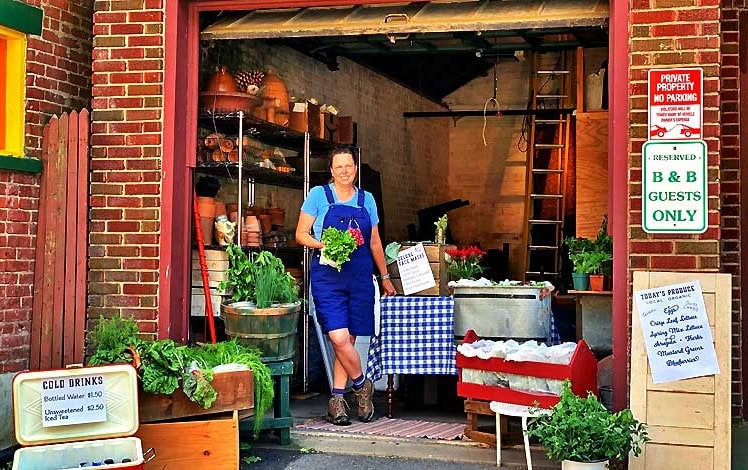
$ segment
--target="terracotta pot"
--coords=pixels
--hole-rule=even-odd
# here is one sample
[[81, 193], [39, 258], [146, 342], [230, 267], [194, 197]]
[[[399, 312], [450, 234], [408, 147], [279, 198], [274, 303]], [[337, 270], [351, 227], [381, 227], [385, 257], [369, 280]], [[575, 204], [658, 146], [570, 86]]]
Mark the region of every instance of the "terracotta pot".
[[263, 79], [263, 97], [277, 100], [274, 107], [287, 114], [289, 113], [289, 97], [287, 88], [282, 79], [277, 75], [273, 69], [268, 69], [268, 70]]
[[262, 215], [266, 212], [261, 207], [253, 206], [248, 206], [245, 212], [246, 217], [247, 216], [257, 216]]
[[234, 210], [235, 211], [229, 211], [228, 214], [229, 221], [234, 223], [238, 221], [238, 211]]
[[238, 204], [236, 203], [228, 203], [226, 204], [227, 212], [229, 213], [238, 211]]
[[227, 210], [226, 206], [222, 201], [218, 200], [216, 200], [214, 205], [215, 209], [215, 216], [217, 217], [221, 215], [227, 215]]
[[200, 220], [202, 231], [202, 237], [204, 245], [212, 245], [213, 241], [214, 223], [215, 217], [209, 217], [201, 216]]
[[245, 216], [245, 223], [244, 227], [245, 227], [247, 231], [254, 232], [260, 232], [261, 228], [260, 223], [257, 216]]
[[263, 214], [258, 216], [262, 229], [262, 234], [267, 234], [271, 232], [272, 230], [272, 226], [271, 222], [270, 215]]
[[270, 217], [271, 225], [284, 225], [285, 213], [285, 209], [275, 207], [267, 209], [267, 213]]
[[209, 197], [198, 197], [198, 212], [201, 217], [210, 217], [212, 218], [216, 216], [215, 198]]
[[604, 275], [600, 274], [590, 274], [589, 278], [589, 282], [590, 290], [595, 291], [603, 291], [604, 285]]
[[218, 72], [211, 76], [206, 85], [205, 91], [210, 92], [229, 92], [234, 93], [238, 91], [234, 77], [228, 72], [228, 68], [224, 65], [220, 65]]

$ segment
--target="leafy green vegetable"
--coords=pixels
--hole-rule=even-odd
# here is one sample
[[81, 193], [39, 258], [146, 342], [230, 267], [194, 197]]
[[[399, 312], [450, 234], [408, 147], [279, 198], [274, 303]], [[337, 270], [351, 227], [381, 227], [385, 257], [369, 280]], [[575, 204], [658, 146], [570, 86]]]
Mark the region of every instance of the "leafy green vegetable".
[[183, 376], [183, 390], [186, 396], [190, 398], [193, 402], [198, 403], [206, 409], [210, 408], [216, 400], [218, 395], [216, 391], [211, 384], [214, 377], [213, 371], [209, 370], [195, 370]]
[[126, 352], [128, 347], [135, 346], [138, 340], [138, 328], [135, 319], [131, 317], [127, 318], [116, 316], [108, 320], [101, 315], [93, 330], [89, 337], [89, 343], [95, 352], [88, 361], [88, 365], [93, 366], [105, 364], [120, 363], [128, 363], [133, 361], [132, 355]]
[[221, 364], [243, 364], [253, 371], [255, 386], [255, 434], [259, 433], [263, 417], [273, 404], [274, 388], [273, 381], [269, 367], [261, 361], [261, 353], [256, 349], [241, 345], [235, 340], [207, 344], [194, 348], [185, 348], [185, 352], [189, 361], [194, 361], [204, 368], [211, 368]]
[[246, 464], [250, 464], [257, 463], [263, 460], [261, 459], [263, 458], [256, 456], [247, 456], [242, 458], [242, 462]]
[[357, 247], [356, 241], [349, 231], [343, 231], [333, 227], [328, 227], [322, 232], [321, 240], [324, 245], [324, 249], [322, 251], [322, 255], [329, 260], [336, 264], [337, 271], [341, 271], [344, 263], [350, 260], [350, 256]]
[[247, 301], [254, 302], [258, 308], [266, 308], [278, 303], [293, 303], [299, 300], [299, 289], [295, 279], [286, 271], [282, 261], [267, 250], [248, 255], [238, 246], [233, 244], [226, 247], [230, 262], [227, 274], [227, 281], [220, 282], [219, 289], [230, 289], [233, 293], [232, 297], [234, 301], [241, 302]]
[[140, 341], [136, 347], [142, 363], [141, 377], [144, 391], [149, 393], [172, 394], [179, 386], [179, 382], [185, 370], [184, 356], [172, 339], [153, 341]]

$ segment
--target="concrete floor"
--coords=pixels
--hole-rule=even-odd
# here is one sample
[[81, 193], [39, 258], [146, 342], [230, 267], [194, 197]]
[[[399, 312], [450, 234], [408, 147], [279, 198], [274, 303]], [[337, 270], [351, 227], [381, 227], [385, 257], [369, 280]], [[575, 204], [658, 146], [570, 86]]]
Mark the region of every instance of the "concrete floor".
[[[295, 428], [292, 432], [292, 448], [313, 448], [323, 452], [377, 457], [423, 459], [496, 467], [496, 448], [467, 439], [448, 441], [441, 440], [378, 436], [340, 432], [324, 432]], [[433, 392], [436, 388], [434, 383], [417, 384], [408, 393], [398, 392], [394, 403], [393, 418], [446, 422], [466, 423], [466, 418], [461, 399], [455, 396], [436, 397]], [[324, 417], [329, 394], [321, 394], [305, 399], [292, 399], [291, 408], [295, 423], [299, 424], [311, 418]], [[526, 469], [524, 449], [521, 438], [506, 442], [502, 452], [502, 468]], [[532, 456], [533, 468], [541, 470], [557, 470], [560, 466], [549, 462], [541, 448], [533, 446]], [[377, 392], [374, 399], [377, 416], [384, 416], [386, 409], [386, 393]], [[496, 425], [493, 417], [481, 417], [479, 425], [483, 430], [488, 431]], [[276, 445], [271, 436], [265, 436], [254, 447], [272, 446]], [[515, 437], [519, 435], [520, 423], [510, 422], [510, 430]], [[413, 389], [418, 393], [413, 397]]]

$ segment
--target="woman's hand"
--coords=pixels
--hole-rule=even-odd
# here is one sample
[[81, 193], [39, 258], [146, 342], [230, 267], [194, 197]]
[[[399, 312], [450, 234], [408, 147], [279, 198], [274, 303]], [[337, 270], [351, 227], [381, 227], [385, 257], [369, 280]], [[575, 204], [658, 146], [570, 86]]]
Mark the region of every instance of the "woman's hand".
[[396, 295], [396, 290], [393, 284], [390, 279], [384, 279], [382, 280], [382, 284], [383, 292], [384, 290], [383, 296], [392, 296]]

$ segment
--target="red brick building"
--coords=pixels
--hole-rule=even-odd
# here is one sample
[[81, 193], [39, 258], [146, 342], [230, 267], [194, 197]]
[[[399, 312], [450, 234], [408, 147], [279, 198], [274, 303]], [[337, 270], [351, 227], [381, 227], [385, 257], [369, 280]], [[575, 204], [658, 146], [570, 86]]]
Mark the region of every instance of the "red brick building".
[[[229, 0], [117, 0], [96, 2], [87, 9], [76, 2], [31, 2], [44, 7], [44, 32], [29, 39], [27, 62], [26, 154], [38, 157], [41, 126], [49, 114], [88, 105], [92, 108], [91, 144], [89, 317], [118, 314], [134, 315], [146, 332], [183, 341], [187, 334], [190, 239], [190, 191], [194, 159], [201, 12], [288, 7], [346, 5], [349, 0], [269, 1], [248, 2]], [[742, 223], [740, 202], [746, 194], [739, 142], [748, 126], [744, 94], [748, 87], [744, 71], [748, 22], [744, 3], [709, 0], [611, 0], [609, 28], [610, 149], [609, 191], [611, 230], [615, 243], [614, 272], [628, 275], [616, 275], [614, 289], [614, 341], [616, 406], [626, 406], [631, 300], [631, 273], [636, 270], [724, 272], [733, 276], [733, 413], [736, 418], [747, 413], [744, 403], [748, 374], [743, 368], [745, 328], [741, 312], [748, 279], [740, 267], [747, 258], [748, 223]], [[704, 69], [704, 140], [708, 143], [709, 186], [709, 228], [701, 235], [650, 235], [642, 230], [641, 146], [647, 139], [647, 71], [655, 67], [697, 66]], [[34, 223], [38, 202], [38, 176], [11, 170], [0, 171], [0, 247], [6, 267], [0, 285], [5, 293], [0, 304], [0, 366], [7, 371], [24, 367], [27, 350], [23, 332], [28, 329], [34, 253]], [[420, 178], [439, 167], [419, 171], [418, 163], [391, 170], [385, 177], [404, 186], [412, 181], [405, 172]], [[89, 69], [86, 50], [92, 30], [92, 61]], [[420, 205], [434, 200], [425, 195]], [[66, 39], [76, 37], [76, 47]]]

